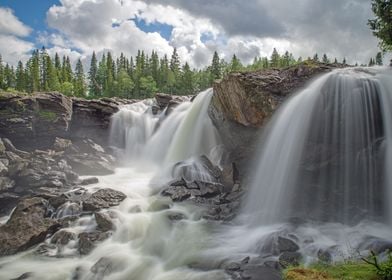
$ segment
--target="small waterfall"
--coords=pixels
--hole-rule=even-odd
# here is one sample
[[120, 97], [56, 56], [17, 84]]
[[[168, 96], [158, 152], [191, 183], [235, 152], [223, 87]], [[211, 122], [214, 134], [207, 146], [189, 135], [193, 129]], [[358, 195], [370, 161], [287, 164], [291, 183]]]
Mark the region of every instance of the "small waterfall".
[[153, 115], [151, 108], [153, 100], [148, 100], [125, 106], [113, 116], [111, 130], [111, 142], [118, 147], [124, 148], [125, 152], [125, 159], [133, 161], [153, 163], [158, 165], [162, 164], [166, 167], [195, 156], [205, 155], [210, 156], [211, 152], [211, 159], [215, 159], [216, 148], [219, 144], [219, 140], [215, 129], [207, 113], [207, 110], [213, 93], [211, 88], [197, 95], [193, 102], [187, 101], [179, 105], [166, 117], [163, 113], [159, 116]]
[[291, 217], [297, 217], [327, 222], [340, 222], [352, 225], [364, 219], [385, 220], [392, 211], [388, 208], [392, 201], [392, 195], [386, 196], [392, 181], [388, 172], [392, 166], [387, 152], [392, 154], [392, 132], [391, 123], [392, 89], [391, 82], [384, 76], [391, 75], [390, 70], [354, 68], [334, 71], [319, 78], [284, 104], [274, 116], [260, 141], [260, 149], [251, 180], [250, 189], [243, 211], [253, 226], [284, 221]]

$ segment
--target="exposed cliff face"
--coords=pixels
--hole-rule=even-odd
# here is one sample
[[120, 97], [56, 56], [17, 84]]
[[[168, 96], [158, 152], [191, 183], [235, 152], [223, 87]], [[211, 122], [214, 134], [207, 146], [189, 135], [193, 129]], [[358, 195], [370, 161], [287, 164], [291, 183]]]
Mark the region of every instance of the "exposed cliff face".
[[78, 138], [91, 138], [102, 144], [106, 144], [111, 115], [118, 111], [119, 105], [134, 102], [131, 100], [109, 99], [89, 100], [74, 98], [70, 98], [58, 93], [42, 93], [30, 95], [7, 93], [0, 94], [0, 136], [9, 138], [16, 146], [24, 148], [44, 148], [52, 145], [56, 137], [61, 137], [73, 139]]
[[209, 114], [221, 135], [226, 146], [231, 153], [231, 159], [239, 163], [240, 168], [244, 166], [244, 162], [250, 159], [250, 153], [254, 150], [252, 146], [257, 133], [257, 129], [261, 127], [266, 123], [273, 113], [288, 96], [305, 85], [309, 80], [322, 73], [328, 72], [337, 67], [337, 65], [315, 64], [303, 64], [283, 69], [272, 69], [264, 71], [253, 72], [233, 73], [229, 75], [222, 80], [214, 84], [214, 94], [209, 109]]

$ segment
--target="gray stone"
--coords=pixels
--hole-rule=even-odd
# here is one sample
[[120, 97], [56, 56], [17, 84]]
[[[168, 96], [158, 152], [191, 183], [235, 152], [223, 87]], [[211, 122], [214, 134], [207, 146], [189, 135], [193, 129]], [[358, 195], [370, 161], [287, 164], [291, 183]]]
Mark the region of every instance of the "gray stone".
[[104, 189], [99, 190], [91, 195], [90, 197], [83, 201], [83, 210], [86, 211], [97, 211], [101, 209], [119, 205], [126, 197], [126, 195], [121, 192], [108, 188]]
[[69, 242], [77, 239], [77, 235], [74, 233], [70, 232], [66, 230], [60, 230], [53, 235], [50, 241], [52, 244], [61, 245], [65, 245], [69, 243]]
[[81, 233], [78, 235], [79, 241], [78, 250], [81, 255], [86, 255], [90, 253], [95, 247], [97, 243], [102, 241], [110, 237], [111, 234], [108, 232], [105, 233], [96, 231], [94, 232], [85, 232]]
[[97, 228], [99, 231], [106, 232], [114, 229], [114, 225], [110, 218], [107, 214], [99, 212], [95, 212], [94, 214], [97, 225]]

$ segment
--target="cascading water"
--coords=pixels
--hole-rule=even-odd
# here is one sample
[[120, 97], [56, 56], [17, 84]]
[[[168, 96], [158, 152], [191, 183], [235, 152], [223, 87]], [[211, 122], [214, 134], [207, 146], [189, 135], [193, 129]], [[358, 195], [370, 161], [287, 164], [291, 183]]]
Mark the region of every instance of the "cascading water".
[[388, 208], [392, 201], [388, 193], [392, 182], [388, 171], [391, 166], [389, 153], [392, 145], [391, 123], [392, 115], [390, 110], [392, 90], [391, 83], [386, 76], [391, 74], [391, 70], [369, 69], [355, 69], [336, 70], [319, 78], [305, 89], [294, 96], [281, 107], [270, 123], [261, 141], [261, 149], [254, 169], [249, 193], [243, 211], [253, 226], [283, 222], [292, 217], [328, 222], [339, 222], [347, 224], [357, 223], [364, 219], [385, 221], [392, 212]]

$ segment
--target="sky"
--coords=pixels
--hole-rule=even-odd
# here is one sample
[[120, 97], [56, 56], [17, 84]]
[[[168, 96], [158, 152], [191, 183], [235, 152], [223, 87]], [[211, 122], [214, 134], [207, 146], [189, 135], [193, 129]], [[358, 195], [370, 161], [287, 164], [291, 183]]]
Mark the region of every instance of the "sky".
[[307, 58], [317, 52], [320, 58], [325, 52], [330, 58], [341, 60], [345, 57], [349, 63], [366, 63], [378, 52], [377, 41], [367, 26], [367, 20], [372, 17], [370, 0], [200, 0], [0, 0], [0, 52], [5, 62], [15, 65], [18, 60], [26, 61], [34, 48], [45, 46], [50, 54], [68, 55], [73, 62], [80, 58], [87, 65], [94, 50], [99, 55], [109, 50], [117, 56], [122, 52], [128, 56], [135, 55], [139, 48], [149, 53], [154, 50], [161, 55], [166, 54], [170, 56], [175, 46], [183, 62], [187, 61], [194, 67], [200, 68], [210, 64], [213, 52], [218, 51], [220, 57], [229, 61], [234, 53], [246, 64], [252, 62], [255, 56], [270, 56], [274, 47], [281, 53], [288, 51], [299, 57]]

